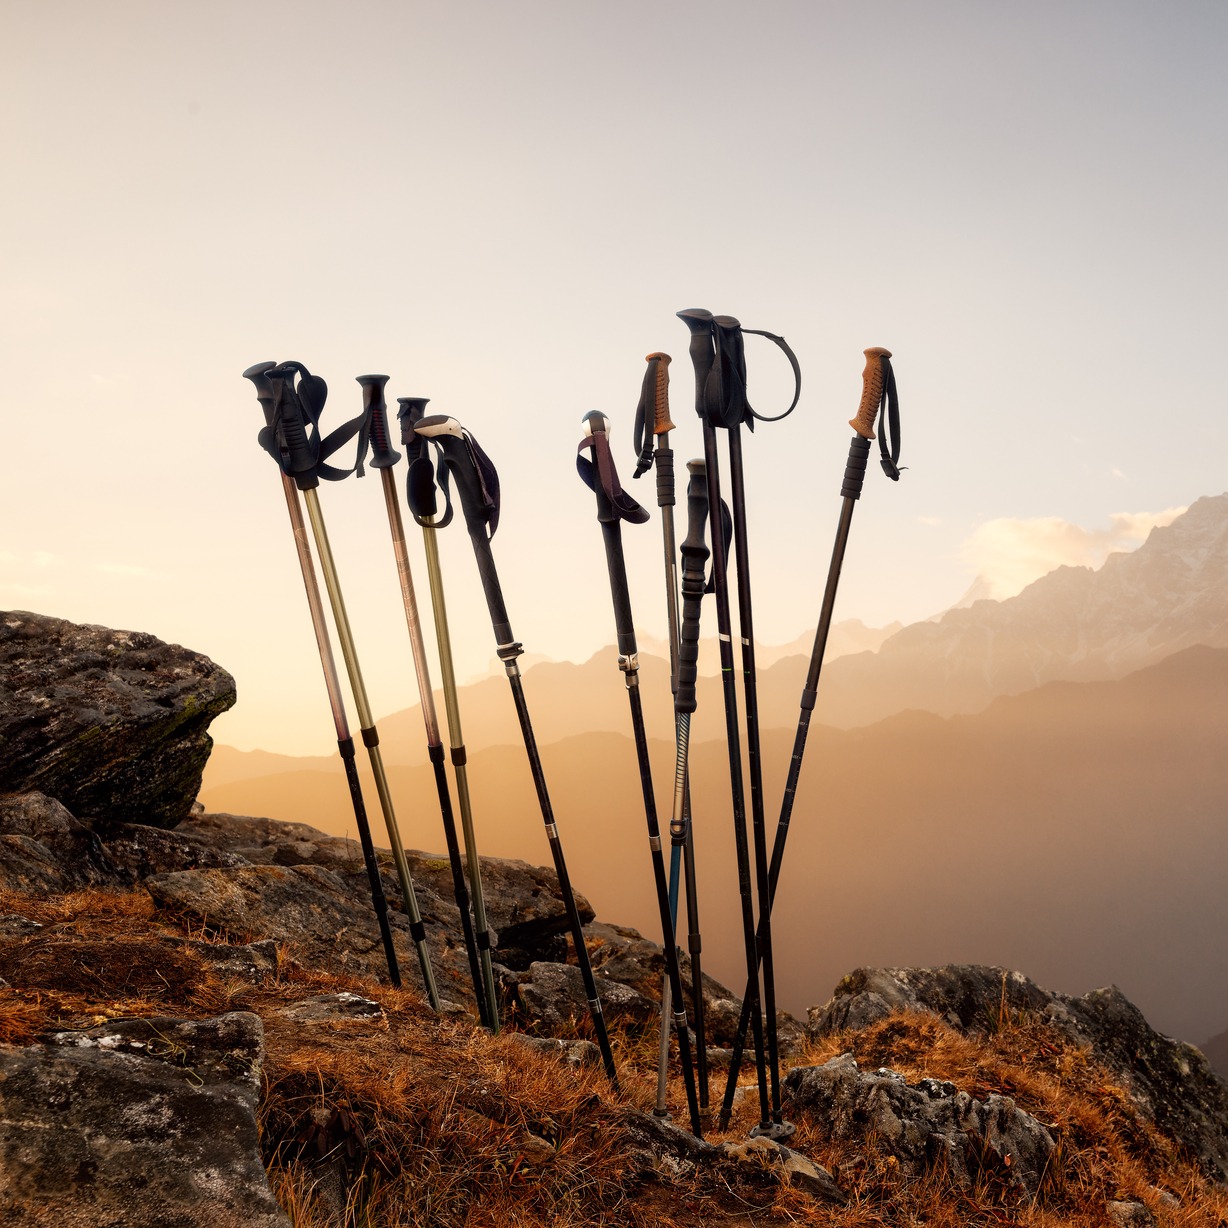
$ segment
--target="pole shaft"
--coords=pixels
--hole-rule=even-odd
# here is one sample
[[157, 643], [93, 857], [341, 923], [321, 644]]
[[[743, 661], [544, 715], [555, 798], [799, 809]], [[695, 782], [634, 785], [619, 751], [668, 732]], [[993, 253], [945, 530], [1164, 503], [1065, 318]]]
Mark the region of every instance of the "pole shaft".
[[483, 1025], [494, 1031], [492, 1009], [488, 999], [461, 858], [451, 797], [444, 765], [444, 757], [429, 670], [396, 488], [391, 466], [380, 468], [381, 481], [386, 507], [424, 724], [453, 880], [453, 888], [479, 1017]]
[[435, 529], [432, 516], [423, 527], [423, 538], [447, 721], [451, 756], [456, 784], [474, 919], [478, 937], [483, 980], [489, 1005], [492, 1030], [498, 1033], [500, 1026], [497, 989], [493, 973], [490, 938], [467, 772], [467, 754], [464, 742], [458, 693], [442, 575]]
[[750, 782], [752, 833], [759, 916], [757, 935], [757, 961], [762, 967], [762, 995], [772, 1119], [777, 1125], [782, 1121], [773, 952], [770, 918], [770, 901], [759, 723], [745, 488], [740, 426], [734, 425], [728, 432], [731, 495], [736, 563], [740, 638], [743, 669], [747, 743], [747, 763]]
[[[755, 1045], [760, 1107], [760, 1125], [767, 1127], [770, 1117], [764, 1047], [763, 1024], [760, 1003], [755, 920], [750, 878], [750, 856], [747, 837], [739, 726], [731, 635], [731, 623], [725, 545], [721, 513], [718, 454], [715, 429], [705, 416], [703, 423], [703, 436], [709, 505], [711, 510], [713, 571], [716, 600], [718, 634], [738, 876], [743, 925], [744, 950], [749, 987], [744, 1003], [749, 1003]], [[720, 1125], [727, 1128], [728, 1116], [723, 1107]], [[736, 1081], [736, 1067], [731, 1066], [730, 1081]]]
[[387, 910], [387, 902], [356, 769], [353, 740], [350, 733], [334, 657], [329, 639], [325, 616], [296, 487], [293, 481], [283, 472], [281, 477], [314, 632], [358, 831], [373, 902], [391, 982], [398, 989], [401, 985], [401, 977]]
[[316, 490], [307, 489], [304, 495], [337, 631], [361, 725], [362, 738], [367, 750], [402, 891], [405, 910], [408, 916], [428, 1000], [437, 1012], [440, 1008], [439, 995], [426, 945], [422, 920], [402, 842], [369, 704]]
[[[798, 724], [773, 845], [769, 874], [768, 908], [770, 913], [778, 884], [805, 747], [827, 640], [833, 616], [835, 599], [856, 499], [847, 496], [843, 502], [807, 677], [800, 707]], [[740, 1062], [749, 1020], [745, 998], [731, 1058], [734, 1065]]]

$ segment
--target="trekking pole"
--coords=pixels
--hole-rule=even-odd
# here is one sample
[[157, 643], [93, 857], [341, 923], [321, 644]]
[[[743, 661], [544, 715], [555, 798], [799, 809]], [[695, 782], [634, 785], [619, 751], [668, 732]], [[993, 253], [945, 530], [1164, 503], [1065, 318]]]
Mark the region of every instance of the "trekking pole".
[[[369, 758], [402, 891], [404, 909], [408, 917], [427, 997], [434, 1011], [440, 1011], [439, 996], [425, 939], [425, 932], [402, 842], [380, 749], [378, 734], [370, 708], [317, 492], [320, 476], [345, 475], [321, 463], [335, 444], [331, 443], [355, 424], [348, 424], [321, 442], [316, 428], [327, 392], [324, 381], [310, 374], [300, 364], [291, 362], [277, 365], [268, 371], [273, 403], [271, 430], [284, 471], [290, 475], [303, 494], [360, 723], [360, 731]], [[299, 389], [294, 386], [294, 374], [301, 374]]]
[[392, 468], [402, 455], [392, 447], [389, 436], [384, 388], [389, 377], [382, 375], [364, 375], [356, 378], [363, 390], [364, 410], [367, 415], [371, 442], [371, 467], [379, 469], [385, 502], [428, 745], [428, 758], [432, 764], [457, 905], [479, 1017], [483, 1025], [494, 1032], [498, 1024], [488, 998], [470, 906], [470, 900], [460, 853], [452, 801], [444, 763], [444, 755], [403, 526]]
[[[696, 376], [696, 409], [701, 419], [708, 500], [714, 526], [712, 537], [713, 578], [715, 593], [737, 868], [743, 927], [744, 950], [749, 988], [744, 1004], [749, 1003], [755, 1044], [761, 1120], [754, 1130], [768, 1135], [771, 1129], [756, 946], [756, 930], [750, 880], [750, 856], [747, 837], [740, 737], [732, 649], [726, 549], [723, 533], [716, 528], [721, 501], [715, 423], [720, 412], [709, 412], [710, 389], [716, 387], [719, 408], [720, 375], [713, 344], [713, 318], [708, 311], [697, 309], [677, 313], [691, 331], [690, 353]], [[730, 1080], [736, 1080], [736, 1069], [731, 1067]]]
[[[355, 762], [355, 746], [349, 727], [304, 522], [294, 481], [282, 470], [281, 477], [303, 581], [341, 756], [352, 803], [375, 913], [392, 985], [401, 988], [401, 977], [388, 916], [387, 903]], [[268, 362], [252, 365], [242, 375], [253, 382], [266, 417], [266, 428], [271, 429], [273, 403], [271, 386], [266, 374], [277, 364]]]
[[498, 996], [492, 965], [492, 939], [487, 918], [467, 774], [467, 753], [462, 732], [459, 699], [436, 535], [436, 506], [431, 461], [425, 454], [426, 444], [414, 437], [413, 422], [423, 416], [428, 398], [398, 398], [398, 416], [408, 457], [407, 498], [412, 513], [422, 529], [449, 737], [450, 755], [456, 782], [466, 861], [483, 980], [490, 1013], [491, 1031], [500, 1031]]
[[[669, 889], [664, 864], [640, 690], [638, 652], [621, 538], [621, 520], [643, 524], [649, 513], [622, 490], [609, 446], [608, 420], [595, 410], [584, 417], [585, 435], [578, 448], [577, 469], [596, 495], [598, 519], [602, 529], [616, 626], [619, 667], [623, 673], [628, 696], [647, 825], [651, 858], [660, 916], [666, 972], [675, 1004], [674, 1017], [692, 1132], [702, 1138], [702, 1132]], [[581, 454], [592, 451], [592, 461]]]
[[455, 419], [442, 414], [420, 418], [414, 426], [415, 434], [433, 442], [439, 450], [441, 471], [455, 480], [495, 636], [497, 654], [504, 663], [564, 903], [596, 1037], [611, 1087], [618, 1091], [617, 1072], [581, 922], [565, 860], [526, 701], [517, 659], [523, 652], [523, 646], [515, 640], [508, 618], [489, 540], [497, 528], [499, 513], [499, 487], [497, 471], [474, 439]]
[[[646, 357], [648, 363], [636, 416], [637, 462], [633, 477], [638, 478], [655, 465], [657, 502], [661, 515], [665, 568], [671, 694], [677, 702], [679, 654], [678, 564], [673, 509], [676, 503], [673, 455], [668, 436], [674, 428], [668, 406], [669, 354], [653, 353]], [[679, 878], [685, 876], [687, 900], [688, 950], [690, 957], [700, 1119], [706, 1125], [709, 1117], [705, 1011], [702, 988], [701, 948], [690, 801], [684, 770], [681, 808], [676, 808], [670, 823], [671, 847], [669, 886], [671, 921], [677, 931]], [[667, 973], [663, 977], [657, 1096], [654, 1116], [669, 1117], [666, 1101], [672, 990]], [[679, 742], [678, 715], [676, 711], [675, 745]]]
[[[851, 440], [841, 492], [843, 501], [808, 672], [800, 703], [799, 719], [776, 831], [769, 870], [768, 912], [774, 903], [812, 713], [816, 703], [817, 689], [854, 507], [861, 494], [875, 417], [884, 403], [888, 406], [880, 447], [882, 467], [892, 481], [899, 480], [899, 410], [894, 374], [890, 364], [890, 351], [877, 347], [864, 351], [863, 392], [856, 417], [848, 423], [856, 432]], [[740, 1062], [748, 1024], [748, 1014], [744, 1005], [733, 1047], [733, 1063]], [[731, 1101], [728, 1091], [722, 1114], [727, 1119]], [[887, 445], [888, 433], [893, 443]]]

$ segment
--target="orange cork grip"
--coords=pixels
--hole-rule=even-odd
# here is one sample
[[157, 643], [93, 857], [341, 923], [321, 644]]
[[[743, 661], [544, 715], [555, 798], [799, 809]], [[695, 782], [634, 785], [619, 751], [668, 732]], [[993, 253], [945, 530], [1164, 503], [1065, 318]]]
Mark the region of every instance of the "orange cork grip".
[[656, 359], [655, 376], [654, 413], [653, 433], [659, 435], [674, 430], [676, 425], [670, 420], [668, 398], [670, 355], [658, 351], [646, 356], [646, 361], [651, 362]]
[[849, 421], [849, 425], [864, 438], [870, 440], [875, 438], [873, 427], [883, 395], [884, 383], [884, 359], [891, 358], [891, 352], [883, 347], [872, 347], [864, 351], [867, 360], [863, 373], [863, 391], [858, 411], [854, 419]]

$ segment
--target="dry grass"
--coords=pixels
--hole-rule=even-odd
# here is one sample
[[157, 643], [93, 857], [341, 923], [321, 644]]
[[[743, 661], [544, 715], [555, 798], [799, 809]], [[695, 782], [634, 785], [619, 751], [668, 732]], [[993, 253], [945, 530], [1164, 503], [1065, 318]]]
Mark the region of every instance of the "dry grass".
[[[437, 1019], [416, 994], [280, 962], [277, 975], [257, 983], [220, 977], [197, 953], [162, 940], [186, 935], [176, 917], [158, 912], [146, 895], [93, 891], [41, 900], [0, 893], [0, 913], [16, 912], [45, 926], [30, 937], [0, 939], [0, 972], [14, 988], [0, 992], [0, 1043], [27, 1044], [47, 1029], [91, 1027], [111, 1018], [167, 1013], [202, 1017], [240, 1008], [264, 1020], [267, 1051], [260, 1126], [273, 1189], [296, 1228], [617, 1226], [621, 1228], [697, 1228], [701, 1225], [963, 1226], [1012, 1224], [1025, 1228], [1109, 1228], [1108, 1200], [1133, 1198], [1146, 1204], [1163, 1228], [1228, 1228], [1228, 1191], [1209, 1185], [1086, 1052], [1068, 1044], [1038, 1020], [1001, 1015], [986, 1038], [966, 1038], [932, 1015], [901, 1013], [859, 1033], [835, 1036], [807, 1047], [796, 1064], [814, 1064], [851, 1050], [863, 1069], [889, 1065], [909, 1078], [944, 1078], [975, 1097], [1006, 1094], [1048, 1126], [1059, 1145], [1036, 1206], [1013, 1206], [989, 1165], [976, 1188], [965, 1192], [942, 1171], [906, 1181], [889, 1153], [871, 1138], [834, 1143], [817, 1123], [798, 1116], [794, 1146], [834, 1172], [851, 1203], [834, 1209], [762, 1176], [716, 1165], [687, 1181], [645, 1176], [625, 1123], [627, 1105], [649, 1109], [655, 1097], [656, 1042], [641, 1032], [613, 1034], [624, 1095], [611, 1097], [600, 1069], [578, 1074], [461, 1021]], [[284, 1008], [317, 994], [353, 991], [382, 1004], [383, 1016], [304, 1025], [287, 1019]], [[742, 1140], [757, 1114], [753, 1094], [738, 1106], [727, 1137]], [[681, 1082], [674, 1071], [669, 1100], [679, 1122], [685, 1122]], [[712, 1071], [713, 1106], [723, 1091], [723, 1071]]]

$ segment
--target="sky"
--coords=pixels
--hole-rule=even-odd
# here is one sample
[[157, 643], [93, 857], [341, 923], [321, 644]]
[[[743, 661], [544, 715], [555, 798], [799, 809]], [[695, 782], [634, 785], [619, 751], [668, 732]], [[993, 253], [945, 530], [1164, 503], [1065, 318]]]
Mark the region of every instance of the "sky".
[[[587, 410], [607, 413], [624, 479], [649, 506], [654, 492], [630, 481], [632, 421], [647, 352], [671, 352], [678, 460], [701, 453], [681, 308], [702, 306], [786, 336], [802, 363], [802, 399], [794, 415], [744, 440], [757, 634], [778, 644], [814, 627], [840, 505], [840, 483], [866, 346], [891, 348], [903, 407], [903, 479], [892, 485], [873, 467], [854, 520], [836, 615], [878, 625], [927, 617], [958, 602], [975, 582], [1000, 597], [1062, 562], [1095, 565], [1201, 495], [1222, 493], [1228, 425], [1216, 360], [1224, 338], [1228, 6], [1221, 1], [760, 3], [394, 2], [0, 3], [0, 120], [4, 142], [0, 262], [0, 606], [147, 631], [206, 653], [236, 675], [239, 704], [213, 726], [219, 742], [301, 753], [326, 752], [333, 736], [278, 475], [254, 441], [262, 417], [242, 370], [256, 361], [298, 359], [330, 383], [326, 424], [358, 412], [360, 373], [387, 372], [390, 396], [421, 395], [468, 426], [500, 469], [505, 505], [495, 548], [514, 631], [529, 652], [582, 660], [614, 638], [599, 532], [572, 460]], [[375, 713], [407, 707], [416, 694], [379, 481], [373, 475], [322, 489], [321, 498]], [[484, 671], [494, 643], [460, 525], [440, 535], [460, 675]], [[660, 535], [655, 523], [625, 530], [637, 621], [663, 634]], [[766, 341], [747, 341], [751, 399], [768, 414], [788, 403], [788, 370]], [[428, 607], [420, 544], [411, 529], [411, 564]]]

